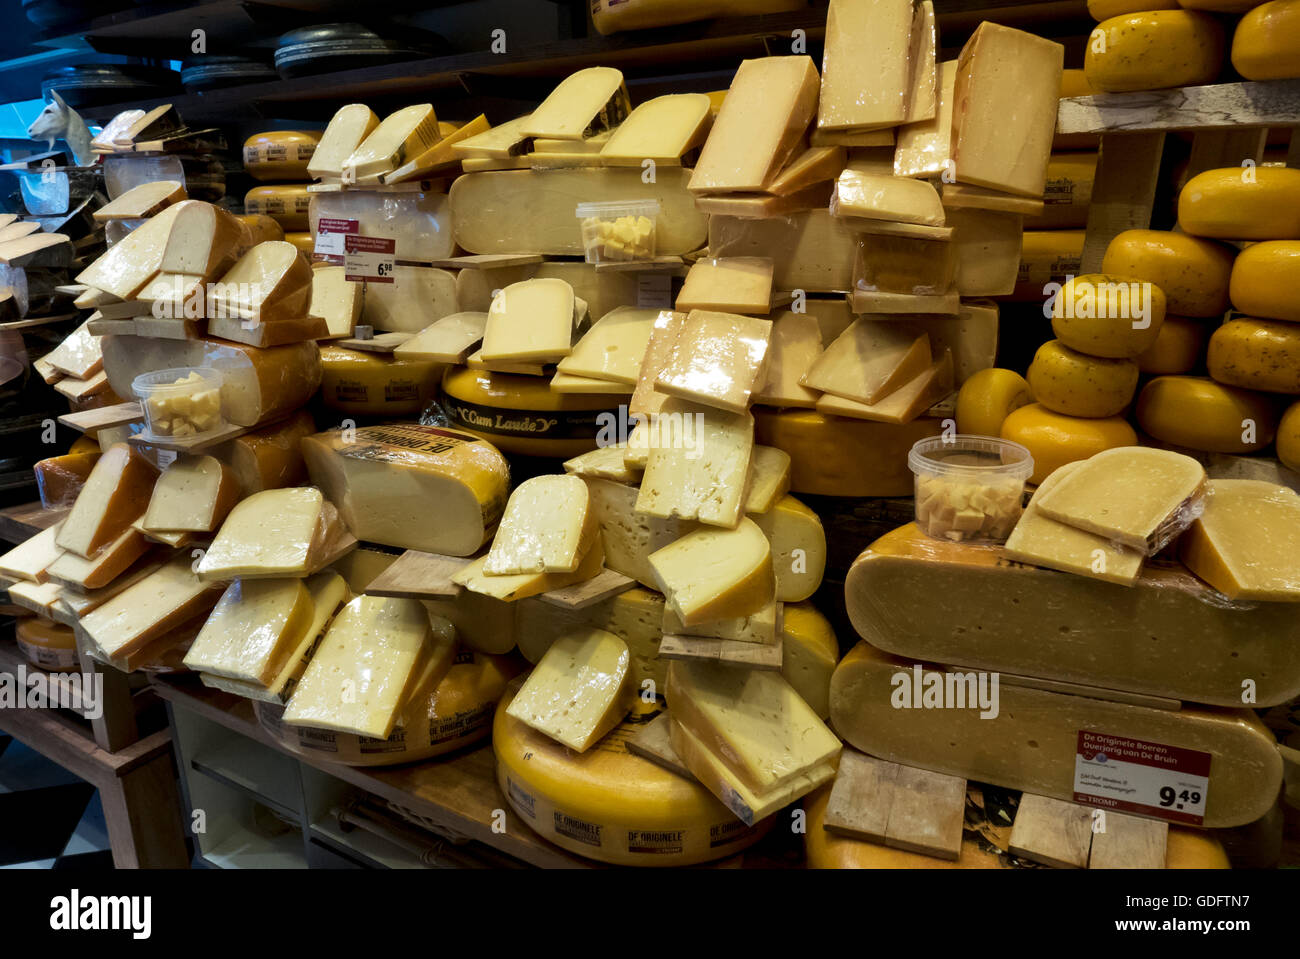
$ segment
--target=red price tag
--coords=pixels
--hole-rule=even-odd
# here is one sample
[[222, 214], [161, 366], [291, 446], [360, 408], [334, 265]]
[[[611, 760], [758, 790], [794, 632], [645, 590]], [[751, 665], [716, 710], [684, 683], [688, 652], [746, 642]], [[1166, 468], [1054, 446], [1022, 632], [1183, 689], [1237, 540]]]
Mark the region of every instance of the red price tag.
[[345, 279], [354, 282], [392, 283], [395, 264], [395, 240], [350, 234], [345, 237], [344, 250]]
[[1109, 809], [1115, 809], [1195, 825], [1202, 825], [1207, 798], [1211, 753], [1084, 730], [1078, 733], [1074, 790], [1074, 802]]

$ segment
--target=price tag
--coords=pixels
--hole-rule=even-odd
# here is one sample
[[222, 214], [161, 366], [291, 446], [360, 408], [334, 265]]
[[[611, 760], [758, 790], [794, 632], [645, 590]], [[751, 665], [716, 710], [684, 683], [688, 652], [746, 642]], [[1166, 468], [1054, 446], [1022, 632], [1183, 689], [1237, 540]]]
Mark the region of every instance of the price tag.
[[395, 249], [395, 239], [372, 237], [350, 234], [345, 237], [344, 254], [345, 279], [352, 282], [387, 283], [394, 283]]
[[637, 274], [637, 307], [645, 309], [671, 309], [673, 305], [671, 290], [672, 277], [667, 273], [644, 272]]
[[344, 265], [345, 255], [345, 241], [347, 236], [359, 234], [359, 221], [354, 219], [338, 219], [322, 218], [318, 222], [313, 252], [313, 260], [327, 262], [333, 265]]
[[1202, 826], [1208, 793], [1208, 778], [1211, 761], [1211, 753], [1088, 731], [1078, 731], [1073, 801], [1082, 804], [1137, 813], [1177, 822]]

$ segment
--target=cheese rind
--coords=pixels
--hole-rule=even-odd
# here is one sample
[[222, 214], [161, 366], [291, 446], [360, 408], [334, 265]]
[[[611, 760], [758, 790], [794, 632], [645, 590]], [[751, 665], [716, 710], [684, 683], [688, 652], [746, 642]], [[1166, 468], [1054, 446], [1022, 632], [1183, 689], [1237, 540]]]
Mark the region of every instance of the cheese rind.
[[623, 720], [635, 699], [636, 687], [627, 644], [617, 636], [602, 629], [589, 629], [570, 634], [555, 641], [542, 657], [507, 708], [506, 713], [579, 753], [583, 753]]
[[1233, 250], [1220, 243], [1179, 233], [1153, 230], [1126, 230], [1113, 238], [1107, 246], [1101, 268], [1103, 273], [1128, 277], [1151, 283], [1162, 290], [1166, 297], [1168, 312], [1182, 316], [1203, 317], [1221, 316], [1228, 306], [1229, 283], [1234, 264]]
[[1092, 356], [1121, 359], [1135, 359], [1154, 343], [1165, 320], [1166, 300], [1164, 293], [1154, 285], [1105, 274], [1086, 274], [1068, 279], [1058, 294], [1053, 306], [1052, 327], [1061, 343], [1072, 349]]
[[1125, 419], [1117, 417], [1091, 418], [1069, 416], [1055, 412], [1037, 403], [1030, 403], [1014, 410], [1003, 420], [1000, 436], [1026, 446], [1034, 457], [1034, 471], [1029, 482], [1040, 483], [1056, 469], [1067, 463], [1083, 460], [1107, 449], [1137, 445], [1137, 434]]
[[811, 603], [788, 603], [783, 608], [783, 660], [781, 673], [798, 694], [822, 720], [829, 718], [829, 690], [831, 678], [839, 658], [839, 648], [836, 636], [830, 622]]
[[701, 528], [654, 552], [647, 558], [657, 583], [670, 607], [685, 625], [692, 626], [706, 621], [746, 616], [774, 601], [776, 589], [769, 542], [759, 527], [750, 519], [741, 519], [739, 525], [732, 530]]
[[1300, 310], [1291, 294], [1300, 276], [1300, 240], [1269, 240], [1251, 244], [1239, 253], [1233, 262], [1229, 284], [1230, 299], [1234, 308], [1251, 316], [1269, 318], [1300, 323]]
[[1092, 418], [1112, 417], [1124, 411], [1131, 401], [1136, 390], [1138, 371], [1136, 363], [1129, 359], [1113, 359], [1091, 356], [1070, 348], [1058, 340], [1051, 340], [1039, 348], [1027, 371], [1026, 378], [1038, 403], [1051, 410], [1065, 415]]
[[61, 528], [56, 540], [58, 546], [90, 559], [103, 547], [120, 536], [147, 507], [158, 473], [152, 463], [138, 450], [125, 444], [114, 444], [99, 459]]
[[597, 535], [596, 516], [590, 505], [587, 486], [581, 478], [568, 475], [542, 475], [523, 481], [511, 494], [484, 565], [484, 572], [490, 575], [511, 575], [525, 573], [570, 573], [576, 570]]
[[314, 421], [309, 411], [301, 410], [286, 419], [231, 440], [212, 449], [209, 453], [229, 467], [235, 476], [240, 498], [262, 490], [299, 485], [306, 479], [306, 470], [299, 447], [299, 441], [316, 430]]
[[140, 531], [133, 526], [125, 531], [116, 539], [105, 546], [91, 559], [85, 559], [70, 551], [64, 551], [46, 568], [45, 573], [50, 580], [63, 586], [85, 592], [102, 588], [113, 582], [150, 548], [150, 543]]
[[810, 598], [821, 584], [827, 560], [827, 540], [821, 521], [815, 512], [793, 496], [785, 495], [768, 511], [751, 517], [769, 540], [776, 583], [776, 599], [785, 603], [796, 603]]
[[56, 509], [68, 507], [72, 505], [101, 454], [97, 448], [92, 452], [74, 452], [41, 460], [35, 463], [33, 468], [43, 508]]
[[1213, 828], [1241, 825], [1261, 817], [1275, 801], [1281, 782], [1282, 762], [1271, 733], [1247, 710], [1159, 709], [1005, 684], [1000, 687], [998, 716], [984, 719], [978, 709], [913, 709], [902, 723], [890, 701], [895, 687], [893, 676], [909, 673], [915, 664], [880, 652], [861, 642], [838, 665], [831, 684], [831, 722], [850, 745], [879, 758], [1068, 801], [1073, 800], [1079, 731], [1087, 730], [1208, 753], [1211, 757], [1203, 825]]
[[1290, 488], [1254, 480], [1217, 479], [1208, 481], [1205, 510], [1179, 539], [1179, 556], [1189, 569], [1231, 600], [1300, 602], [1300, 497]]
[[1104, 20], [1093, 31], [1085, 51], [1084, 70], [1088, 83], [1099, 92], [1126, 92], [1213, 83], [1222, 70], [1225, 40], [1222, 25], [1208, 13], [1191, 10], [1156, 10], [1134, 12]]
[[313, 480], [337, 506], [345, 523], [359, 539], [393, 546], [454, 555], [473, 555], [490, 536], [504, 508], [509, 480], [509, 466], [494, 446], [476, 437], [453, 429], [408, 424], [358, 428], [348, 443], [340, 430], [319, 434], [302, 440], [302, 451]]

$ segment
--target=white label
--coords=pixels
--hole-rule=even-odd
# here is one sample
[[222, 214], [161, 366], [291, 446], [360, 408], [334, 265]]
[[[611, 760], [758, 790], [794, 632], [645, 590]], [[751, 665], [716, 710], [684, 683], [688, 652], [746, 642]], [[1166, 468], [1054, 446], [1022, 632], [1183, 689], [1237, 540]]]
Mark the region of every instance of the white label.
[[313, 254], [313, 260], [327, 262], [333, 265], [344, 265], [346, 236], [359, 234], [359, 221], [352, 219], [337, 219], [323, 218], [318, 221]]
[[1135, 813], [1183, 823], [1202, 825], [1208, 793], [1208, 777], [1211, 759], [1210, 753], [1083, 730], [1078, 732], [1074, 786], [1074, 802]]
[[350, 234], [345, 237], [344, 257], [345, 279], [352, 282], [394, 283], [395, 239], [381, 238]]

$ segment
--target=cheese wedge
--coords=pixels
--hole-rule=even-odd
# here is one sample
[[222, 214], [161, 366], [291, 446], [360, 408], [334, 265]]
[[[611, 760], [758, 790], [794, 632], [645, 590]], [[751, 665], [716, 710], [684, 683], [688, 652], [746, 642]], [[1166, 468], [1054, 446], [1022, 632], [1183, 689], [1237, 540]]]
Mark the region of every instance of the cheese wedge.
[[112, 445], [98, 460], [61, 529], [56, 540], [58, 546], [86, 558], [94, 556], [101, 548], [121, 535], [147, 507], [158, 473], [152, 463], [138, 450], [123, 443]]
[[1231, 600], [1300, 602], [1300, 502], [1300, 498], [1293, 489], [1262, 481], [1217, 479], [1208, 481], [1204, 512], [1179, 539], [1180, 557], [1190, 570]]
[[557, 639], [541, 658], [507, 708], [507, 714], [579, 753], [586, 751], [623, 720], [635, 701], [637, 688], [627, 645], [620, 637], [601, 629], [585, 629]]
[[444, 137], [419, 155], [409, 160], [391, 172], [381, 175], [381, 180], [385, 185], [409, 181], [448, 173], [459, 172], [459, 158], [451, 149], [456, 143], [487, 131], [490, 127], [485, 115], [480, 115]]
[[772, 259], [757, 257], [729, 257], [700, 260], [692, 264], [676, 302], [677, 311], [708, 310], [745, 314], [766, 314], [770, 311], [773, 265]]
[[378, 116], [365, 104], [348, 104], [337, 110], [323, 133], [307, 166], [307, 171], [311, 177], [320, 180], [341, 180], [343, 165], [380, 123]]
[[330, 337], [340, 337], [351, 336], [362, 313], [365, 289], [364, 283], [347, 281], [345, 266], [322, 266], [312, 270], [311, 278], [311, 294], [307, 314], [325, 319]]
[[503, 159], [520, 157], [531, 151], [533, 138], [521, 132], [530, 119], [530, 115], [525, 115], [498, 125], [452, 145], [452, 153], [461, 158]]
[[661, 622], [663, 635], [722, 639], [738, 642], [747, 642], [766, 645], [775, 643], [780, 627], [781, 614], [779, 605], [776, 601], [748, 616], [707, 621], [693, 626], [686, 626], [670, 608], [665, 607]]
[[659, 164], [680, 164], [685, 155], [703, 143], [712, 121], [710, 100], [706, 94], [688, 93], [656, 97], [637, 106], [615, 130], [600, 150], [601, 163], [613, 166], [642, 166], [646, 159]]
[[52, 367], [67, 376], [85, 379], [99, 372], [102, 368], [102, 350], [99, 336], [89, 333], [88, 324], [84, 323], [63, 340], [58, 346], [46, 355], [45, 360]]
[[604, 556], [602, 547], [597, 544], [589, 549], [576, 570], [565, 573], [529, 573], [506, 575], [488, 575], [484, 569], [487, 557], [481, 557], [467, 564], [452, 577], [453, 582], [476, 594], [507, 603], [585, 581], [599, 574], [603, 566]]
[[67, 587], [85, 592], [105, 587], [134, 564], [149, 548], [150, 544], [141, 531], [131, 526], [89, 560], [69, 551], [64, 552], [45, 570], [49, 579]]
[[220, 586], [200, 580], [192, 569], [193, 560], [186, 554], [181, 554], [137, 581], [98, 607], [81, 616], [80, 625], [86, 635], [106, 657], [113, 658], [128, 656], [214, 606], [220, 597]]
[[357, 543], [347, 532], [332, 503], [325, 500], [320, 491], [312, 486], [261, 491], [239, 502], [230, 513], [198, 566], [198, 575], [205, 581], [309, 575]]
[[769, 511], [789, 491], [791, 459], [788, 453], [774, 447], [756, 445], [753, 450], [747, 484], [747, 492], [743, 507], [746, 514], [760, 514]]
[[0, 576], [36, 584], [45, 583], [49, 578], [45, 571], [65, 551], [55, 543], [65, 521], [61, 521], [35, 534], [0, 556]]
[[573, 347], [571, 353], [559, 361], [557, 369], [562, 373], [632, 385], [637, 384], [650, 338], [662, 311], [625, 306], [616, 308], [598, 319]]
[[596, 513], [590, 507], [587, 487], [581, 478], [565, 474], [537, 476], [523, 482], [512, 492], [483, 568], [486, 574], [495, 576], [534, 573], [570, 573], [576, 570], [597, 537]]
[[142, 525], [145, 532], [166, 531], [212, 532], [220, 526], [239, 498], [239, 484], [234, 472], [212, 456], [181, 456], [164, 471], [155, 484]]
[[451, 364], [462, 364], [483, 338], [488, 316], [487, 312], [458, 312], [443, 317], [395, 348], [394, 356], [400, 359], [422, 359]]
[[844, 146], [821, 146], [808, 148], [796, 156], [767, 184], [766, 191], [775, 196], [789, 196], [816, 185], [836, 179], [847, 163], [847, 152]]
[[666, 403], [651, 423], [638, 426], [630, 438], [626, 455], [635, 458], [636, 437], [645, 429], [645, 469], [635, 509], [654, 517], [693, 520], [715, 526], [734, 527], [741, 518], [753, 446], [753, 417], [747, 413], [731, 413], [673, 398]]
[[910, 423], [953, 391], [953, 363], [951, 351], [945, 350], [942, 356], [933, 362], [926, 371], [901, 386], [875, 404], [867, 404], [825, 393], [817, 402], [816, 409], [823, 414], [897, 424]]
[[834, 341], [814, 363], [802, 381], [804, 386], [866, 404], [877, 403], [925, 372], [932, 362], [929, 338], [925, 333], [917, 334], [906, 326], [890, 320], [878, 321], [859, 319]]
[[635, 484], [639, 482], [642, 471], [627, 464], [624, 458], [625, 444], [618, 444], [605, 447], [601, 447], [565, 461], [562, 465], [566, 473], [583, 477], [610, 480], [618, 483]]
[[648, 559], [659, 589], [665, 594], [668, 605], [685, 625], [692, 626], [705, 621], [747, 616], [770, 604], [775, 598], [775, 584], [769, 544], [761, 529], [749, 519], [743, 518], [735, 529], [698, 529], [651, 554]]
[[657, 589], [657, 580], [647, 559], [653, 552], [675, 541], [696, 527], [693, 523], [673, 518], [657, 518], [637, 511], [638, 489], [623, 482], [586, 475], [592, 506], [597, 518], [607, 568], [631, 577], [648, 588]]
[[893, 173], [901, 177], [931, 177], [940, 175], [950, 166], [952, 118], [958, 61], [950, 60], [939, 65], [936, 112], [932, 118], [908, 123], [899, 129], [897, 144], [893, 157]]
[[826, 19], [826, 34], [818, 124], [818, 131], [871, 131], [895, 126], [907, 120], [911, 72], [909, 61], [914, 13], [911, 0], [831, 0]]
[[170, 205], [187, 199], [186, 189], [181, 182], [173, 180], [157, 180], [142, 183], [120, 195], [92, 213], [94, 220], [101, 222], [116, 219], [133, 219], [151, 217]]
[[527, 136], [567, 140], [582, 140], [619, 125], [630, 113], [630, 101], [621, 71], [608, 67], [590, 67], [577, 71], [564, 79], [523, 123], [520, 132]]
[[907, 105], [905, 122], [910, 123], [933, 119], [937, 112], [937, 72], [936, 55], [938, 43], [936, 16], [932, 0], [921, 0], [915, 6], [911, 31], [909, 57], [909, 86], [906, 99]]
[[784, 603], [795, 603], [810, 598], [821, 584], [827, 561], [827, 538], [820, 519], [815, 512], [793, 496], [784, 495], [770, 510], [751, 516], [769, 540], [776, 583], [776, 599]]
[[306, 315], [313, 295], [313, 272], [308, 262], [291, 243], [284, 241], [269, 241], [256, 245], [237, 261], [209, 291], [209, 302], [217, 310], [224, 310], [224, 316], [232, 316], [260, 323], [299, 318]]
[[937, 190], [927, 181], [895, 176], [885, 173], [867, 172], [850, 164], [837, 178], [830, 204], [831, 215], [937, 227], [945, 225], [944, 209]]
[[659, 374], [671, 359], [675, 346], [677, 336], [686, 320], [686, 314], [674, 311], [660, 311], [655, 319], [642, 360], [632, 398], [629, 402], [629, 412], [633, 415], [642, 417], [657, 413], [669, 396], [655, 389], [655, 383]]
[[755, 393], [754, 402], [777, 407], [813, 408], [819, 392], [803, 385], [803, 380], [823, 352], [821, 329], [816, 317], [811, 314], [786, 311], [776, 315], [772, 322], [767, 373], [764, 382]]
[[185, 657], [184, 662], [190, 669], [251, 683], [266, 684], [279, 672], [291, 651], [297, 648], [313, 621], [314, 611], [310, 594], [301, 579], [236, 580], [227, 587]]
[[485, 326], [481, 356], [484, 361], [517, 363], [522, 362], [542, 363], [555, 362], [570, 354], [574, 335], [575, 319], [573, 287], [561, 279], [531, 279], [506, 286], [492, 301]]
[[426, 103], [405, 107], [389, 115], [370, 133], [344, 162], [341, 169], [343, 183], [378, 182], [380, 176], [391, 171], [428, 150], [440, 139], [436, 114], [432, 105]]
[[662, 393], [736, 413], [744, 413], [752, 401], [754, 391], [765, 380], [768, 346], [772, 326], [767, 320], [730, 313], [692, 309], [678, 334], [671, 356], [655, 380], [655, 389]]

